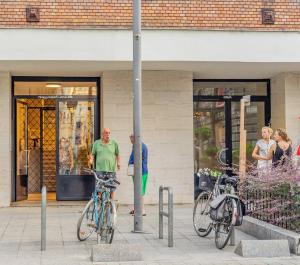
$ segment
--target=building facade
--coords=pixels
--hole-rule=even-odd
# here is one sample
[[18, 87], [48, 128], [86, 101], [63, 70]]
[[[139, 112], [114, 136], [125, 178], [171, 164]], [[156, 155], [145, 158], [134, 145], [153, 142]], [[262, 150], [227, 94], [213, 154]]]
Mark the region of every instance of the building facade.
[[[246, 122], [248, 150], [252, 147], [260, 133], [260, 127], [267, 125], [286, 128], [291, 139], [297, 142], [300, 132], [300, 34], [300, 2], [296, 0], [284, 1], [216, 1], [184, 1], [144, 0], [142, 4], [143, 27], [142, 40], [143, 72], [142, 80], [143, 92], [143, 139], [149, 149], [149, 182], [146, 203], [157, 203], [159, 185], [173, 186], [175, 203], [188, 203], [194, 200], [194, 172], [204, 167], [217, 168], [216, 159], [218, 153], [225, 148], [227, 161], [234, 164], [237, 160], [239, 121], [239, 101], [243, 95], [251, 95], [251, 104], [246, 110]], [[122, 166], [118, 175], [122, 183], [116, 195], [122, 203], [132, 203], [133, 191], [131, 179], [126, 175], [127, 163], [131, 150], [129, 135], [132, 131], [133, 110], [132, 103], [132, 5], [131, 1], [111, 0], [1, 1], [0, 6], [0, 173], [0, 206], [8, 206], [15, 201], [34, 198], [42, 185], [46, 185], [49, 191], [54, 193], [57, 200], [80, 200], [88, 197], [93, 185], [92, 177], [83, 172], [92, 142], [100, 136], [101, 127], [109, 127], [120, 146]]]

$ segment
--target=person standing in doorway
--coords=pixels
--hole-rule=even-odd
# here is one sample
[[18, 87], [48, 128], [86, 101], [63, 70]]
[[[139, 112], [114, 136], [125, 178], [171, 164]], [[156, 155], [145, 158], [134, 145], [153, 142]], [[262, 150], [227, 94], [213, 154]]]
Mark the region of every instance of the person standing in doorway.
[[[141, 198], [142, 212], [143, 216], [146, 216], [145, 208], [144, 203], [144, 196], [146, 192], [147, 183], [148, 177], [148, 150], [147, 146], [143, 143], [142, 144], [142, 174], [141, 185], [142, 183], [141, 192]], [[132, 146], [132, 151], [129, 160], [128, 165], [134, 165], [134, 151]], [[132, 133], [130, 136], [130, 140], [133, 145], [134, 143], [134, 136]], [[132, 215], [134, 215], [134, 209], [130, 211], [131, 216]], [[134, 183], [134, 176], [132, 176], [133, 181]]]
[[268, 155], [270, 149], [275, 147], [276, 146], [276, 142], [275, 141], [271, 139], [273, 132], [272, 128], [268, 127], [263, 127], [261, 131], [262, 135], [262, 139], [258, 140], [253, 151], [252, 156], [253, 158], [257, 160], [257, 169], [259, 169], [270, 168], [272, 164], [272, 159], [267, 160], [263, 160], [262, 158], [266, 158]]
[[[116, 178], [116, 170], [120, 170], [120, 160], [119, 149], [118, 145], [116, 141], [110, 138], [110, 128], [104, 128], [102, 132], [102, 137], [94, 142], [92, 149], [92, 154], [90, 158], [90, 163], [92, 164], [94, 163], [95, 170], [96, 170], [99, 177], [103, 177]], [[111, 198], [114, 199], [114, 189], [111, 193]]]

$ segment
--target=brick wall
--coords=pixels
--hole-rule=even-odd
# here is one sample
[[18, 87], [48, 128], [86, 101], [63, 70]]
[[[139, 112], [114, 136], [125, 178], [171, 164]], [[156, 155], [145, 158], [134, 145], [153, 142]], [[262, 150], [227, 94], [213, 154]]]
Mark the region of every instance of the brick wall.
[[[222, 30], [224, 29], [233, 30], [243, 29], [248, 30], [290, 30], [288, 31], [300, 30], [300, 0], [192, 0], [142, 0], [143, 10], [143, 28], [182, 28]], [[128, 0], [49, 0], [45, 1], [29, 0], [25, 1], [21, 0], [0, 0], [0, 27], [5, 28], [103, 28], [130, 28], [132, 19], [132, 2]], [[261, 20], [261, 8], [274, 8], [276, 15], [276, 21], [274, 25], [262, 25]], [[29, 6], [40, 8], [40, 22], [26, 22], [25, 8]]]

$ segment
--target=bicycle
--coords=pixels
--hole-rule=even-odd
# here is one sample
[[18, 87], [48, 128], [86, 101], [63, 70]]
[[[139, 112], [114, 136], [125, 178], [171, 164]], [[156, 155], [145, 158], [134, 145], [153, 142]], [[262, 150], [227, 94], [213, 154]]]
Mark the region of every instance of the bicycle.
[[[210, 234], [213, 229], [215, 230], [215, 244], [218, 249], [223, 249], [227, 244], [233, 231], [233, 227], [242, 223], [242, 211], [239, 197], [235, 193], [235, 187], [237, 184], [237, 180], [235, 177], [231, 177], [225, 174], [221, 174], [217, 179], [212, 190], [206, 190], [201, 193], [196, 200], [193, 211], [193, 225], [196, 232], [200, 237], [204, 237]], [[219, 156], [219, 163], [223, 164], [220, 158], [220, 153]]]
[[104, 243], [111, 244], [113, 239], [117, 215], [116, 211], [116, 207], [114, 201], [110, 199], [111, 189], [116, 189], [116, 185], [120, 185], [120, 182], [113, 178], [111, 174], [108, 173], [103, 175], [103, 178], [100, 178], [95, 170], [88, 169], [84, 169], [85, 172], [92, 173], [95, 178], [95, 189], [90, 200], [86, 205], [78, 221], [77, 226], [77, 237], [79, 241], [86, 241], [95, 231], [97, 234], [97, 243], [103, 242]]

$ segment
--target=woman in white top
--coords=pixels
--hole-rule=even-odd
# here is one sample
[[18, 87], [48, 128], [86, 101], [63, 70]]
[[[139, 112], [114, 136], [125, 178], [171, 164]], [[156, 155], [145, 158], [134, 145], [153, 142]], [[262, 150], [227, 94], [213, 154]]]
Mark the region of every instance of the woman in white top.
[[263, 127], [262, 130], [262, 139], [258, 140], [254, 149], [252, 153], [252, 157], [258, 161], [257, 164], [257, 168], [259, 169], [271, 167], [272, 163], [272, 159], [266, 160], [265, 160], [260, 157], [267, 157], [270, 149], [275, 147], [276, 146], [276, 142], [270, 138], [273, 132], [272, 128], [268, 127]]

